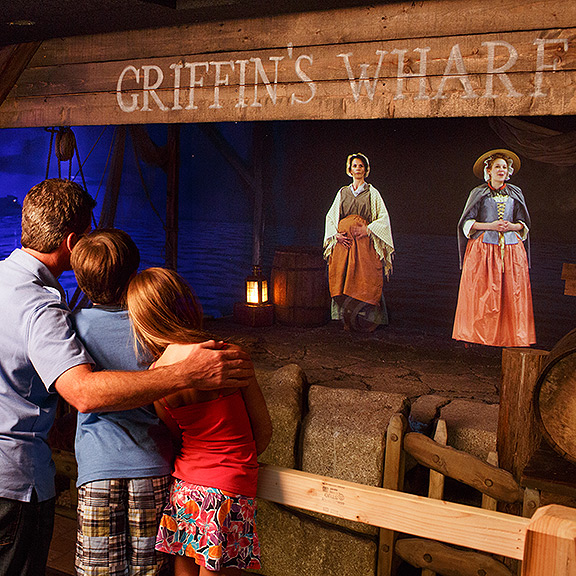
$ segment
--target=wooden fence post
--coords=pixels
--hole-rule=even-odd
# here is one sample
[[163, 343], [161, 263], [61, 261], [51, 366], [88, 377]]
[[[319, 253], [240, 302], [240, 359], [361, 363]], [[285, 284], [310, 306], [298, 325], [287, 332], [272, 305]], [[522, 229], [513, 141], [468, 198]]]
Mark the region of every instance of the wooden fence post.
[[522, 571], [522, 576], [574, 576], [576, 569], [576, 509], [555, 505], [550, 505], [537, 510], [531, 520], [526, 533]]
[[[500, 404], [497, 437], [497, 450], [500, 467], [512, 473], [515, 479], [519, 481], [524, 468], [539, 445], [541, 440], [541, 433], [535, 415], [533, 400], [534, 389], [543, 364], [549, 352], [541, 350], [526, 348], [508, 348], [503, 350], [502, 357], [502, 379], [500, 393]], [[522, 513], [518, 509], [515, 513]]]
[[[400, 413], [396, 413], [391, 418], [387, 430], [386, 448], [384, 469], [382, 487], [388, 489], [397, 491], [402, 490], [404, 481], [404, 454], [402, 445], [405, 431], [408, 427], [408, 423], [406, 417]], [[391, 576], [392, 570], [396, 536], [395, 531], [381, 528], [379, 532], [379, 541], [377, 567], [377, 576]]]

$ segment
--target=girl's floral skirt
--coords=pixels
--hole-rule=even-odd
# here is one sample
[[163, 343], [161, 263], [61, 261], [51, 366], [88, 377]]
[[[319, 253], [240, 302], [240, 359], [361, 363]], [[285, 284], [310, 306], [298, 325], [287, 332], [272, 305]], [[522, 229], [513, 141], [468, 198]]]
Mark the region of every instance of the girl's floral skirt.
[[159, 529], [156, 545], [157, 550], [171, 554], [177, 554], [193, 558], [196, 563], [210, 570], [217, 571], [223, 568], [260, 569], [260, 549], [255, 527], [256, 501], [250, 498], [226, 493], [218, 489], [196, 485], [175, 478], [171, 487], [169, 502], [164, 510]]

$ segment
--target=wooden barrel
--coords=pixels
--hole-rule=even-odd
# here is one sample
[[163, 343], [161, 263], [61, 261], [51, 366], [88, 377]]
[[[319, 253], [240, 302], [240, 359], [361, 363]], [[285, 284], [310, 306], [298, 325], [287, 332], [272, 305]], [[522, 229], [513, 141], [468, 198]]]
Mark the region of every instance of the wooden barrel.
[[534, 390], [534, 401], [535, 413], [543, 435], [550, 445], [554, 449], [569, 461], [576, 463], [576, 329], [561, 339], [550, 352], [541, 372]]
[[271, 277], [275, 317], [278, 322], [285, 325], [311, 327], [326, 324], [330, 318], [330, 299], [328, 285], [326, 264], [323, 258], [321, 249], [315, 247], [289, 246], [278, 248], [275, 252]]

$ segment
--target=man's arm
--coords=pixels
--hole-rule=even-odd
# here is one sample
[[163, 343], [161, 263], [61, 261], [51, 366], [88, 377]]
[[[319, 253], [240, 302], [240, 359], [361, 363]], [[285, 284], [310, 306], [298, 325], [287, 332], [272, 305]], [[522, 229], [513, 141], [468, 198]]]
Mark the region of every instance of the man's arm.
[[197, 344], [179, 345], [174, 353], [169, 348], [167, 354], [172, 353], [178, 359], [185, 358], [171, 365], [138, 372], [116, 371], [93, 372], [89, 364], [81, 364], [66, 371], [55, 382], [56, 391], [70, 404], [82, 412], [131, 409], [148, 404], [166, 395], [189, 388], [208, 390], [226, 387], [245, 387], [254, 376], [253, 366], [248, 354], [237, 348], [220, 348], [218, 343], [210, 341]]

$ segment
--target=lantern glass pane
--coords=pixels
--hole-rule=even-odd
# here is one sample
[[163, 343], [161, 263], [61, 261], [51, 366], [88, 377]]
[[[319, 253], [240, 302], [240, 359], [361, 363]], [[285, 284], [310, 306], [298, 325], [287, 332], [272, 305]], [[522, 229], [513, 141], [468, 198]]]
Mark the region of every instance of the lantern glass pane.
[[247, 302], [250, 304], [259, 304], [258, 295], [258, 281], [246, 281], [247, 297]]

